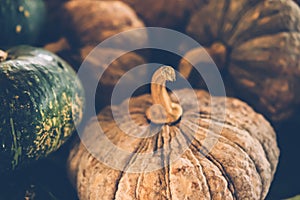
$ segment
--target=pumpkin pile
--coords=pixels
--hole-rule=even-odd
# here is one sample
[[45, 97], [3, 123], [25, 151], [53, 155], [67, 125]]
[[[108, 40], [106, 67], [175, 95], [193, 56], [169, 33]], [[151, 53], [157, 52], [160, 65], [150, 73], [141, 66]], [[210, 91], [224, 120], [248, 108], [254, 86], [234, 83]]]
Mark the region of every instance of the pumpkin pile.
[[[299, 188], [285, 185], [296, 185], [300, 175], [297, 169], [300, 165], [294, 158], [298, 149], [297, 138], [288, 135], [299, 127], [300, 102], [300, 9], [295, 0], [233, 0], [229, 1], [211, 0], [163, 0], [155, 2], [151, 0], [108, 0], [86, 1], [64, 0], [18, 0], [12, 1], [0, 0], [0, 80], [0, 176], [0, 199], [81, 199], [146, 199], [272, 199], [287, 198], [300, 193]], [[189, 49], [184, 42], [176, 47], [182, 56], [156, 49], [147, 48], [126, 52], [130, 46], [147, 46], [151, 41], [151, 34], [132, 30], [147, 27], [159, 27], [172, 29], [187, 35], [204, 47]], [[128, 71], [147, 63], [160, 63], [160, 67], [143, 71], [141, 75], [152, 76], [151, 84], [141, 86], [134, 94], [123, 95], [118, 101], [119, 105], [112, 105], [112, 95], [115, 87]], [[201, 56], [207, 52], [218, 68], [224, 82], [227, 96], [211, 96], [202, 76], [193, 64], [204, 66], [210, 61]], [[177, 72], [191, 84], [192, 88], [182, 88], [171, 91], [167, 89], [167, 82], [175, 81]], [[102, 47], [97, 46], [108, 39], [128, 30], [131, 37], [115, 40], [111, 46]], [[82, 80], [76, 73], [84, 62], [87, 66], [85, 75], [90, 81]], [[90, 107], [91, 99], [95, 105], [96, 116], [90, 116]], [[106, 60], [122, 55], [107, 66]], [[125, 81], [134, 83], [136, 78], [128, 76]], [[95, 82], [99, 83], [95, 92], [91, 84]], [[293, 177], [291, 182], [285, 182], [288, 176]], [[166, 40], [157, 34], [158, 40]], [[99, 71], [104, 72], [99, 79]]]

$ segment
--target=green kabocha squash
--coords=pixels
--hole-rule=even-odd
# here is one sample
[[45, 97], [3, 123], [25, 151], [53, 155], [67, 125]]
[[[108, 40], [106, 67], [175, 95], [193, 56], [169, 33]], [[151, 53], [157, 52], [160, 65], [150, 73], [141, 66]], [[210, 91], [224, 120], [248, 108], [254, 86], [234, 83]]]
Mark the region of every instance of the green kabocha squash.
[[33, 160], [46, 156], [60, 147], [75, 129], [75, 125], [81, 121], [84, 101], [84, 92], [80, 82], [72, 68], [64, 61], [57, 56], [45, 50], [27, 46], [17, 46], [7, 51], [7, 53], [2, 51], [0, 55], [1, 60], [0, 65], [0, 97], [1, 101], [0, 112], [0, 172], [17, 169]]
[[6, 47], [21, 44], [34, 44], [38, 38], [39, 35], [42, 30], [45, 21], [46, 15], [46, 8], [45, 4], [43, 0], [0, 0], [0, 25], [1, 29], [0, 34], [0, 45]]

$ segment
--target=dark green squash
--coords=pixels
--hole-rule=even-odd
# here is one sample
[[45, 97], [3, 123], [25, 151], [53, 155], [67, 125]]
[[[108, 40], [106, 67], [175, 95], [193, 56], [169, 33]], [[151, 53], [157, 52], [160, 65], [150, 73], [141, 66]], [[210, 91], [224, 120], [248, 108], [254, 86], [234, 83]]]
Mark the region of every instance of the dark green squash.
[[1, 101], [0, 112], [0, 172], [18, 168], [32, 160], [39, 159], [58, 149], [66, 140], [75, 129], [75, 125], [81, 121], [84, 101], [84, 92], [81, 84], [74, 71], [68, 64], [57, 56], [45, 50], [27, 46], [18, 46], [7, 51], [8, 55], [5, 61], [5, 53], [2, 51], [2, 62], [0, 62], [0, 97]]
[[45, 4], [43, 0], [0, 0], [0, 25], [1, 29], [0, 34], [0, 45], [3, 47], [7, 47], [15, 45], [24, 44], [34, 44], [38, 38], [39, 35], [42, 30], [45, 21], [46, 15], [46, 8]]

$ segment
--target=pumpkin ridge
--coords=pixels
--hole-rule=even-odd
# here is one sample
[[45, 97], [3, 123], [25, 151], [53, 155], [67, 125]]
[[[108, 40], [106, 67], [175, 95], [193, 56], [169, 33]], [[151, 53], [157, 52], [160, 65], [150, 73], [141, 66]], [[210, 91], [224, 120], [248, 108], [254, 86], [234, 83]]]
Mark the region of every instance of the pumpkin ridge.
[[[261, 145], [263, 149], [267, 159], [270, 164], [272, 172], [274, 172], [275, 168], [272, 162], [270, 161], [272, 160], [268, 154], [268, 153], [265, 142], [260, 139], [260, 137], [256, 137], [259, 135], [251, 133], [251, 130], [246, 127], [240, 126], [235, 126], [237, 124], [244, 124], [243, 122], [236, 118], [235, 120], [239, 121], [236, 123], [231, 123], [231, 122], [227, 120], [223, 121], [221, 121], [216, 118], [210, 117], [212, 118], [207, 118], [216, 122], [223, 123], [230, 126], [233, 126], [236, 128], [247, 131], [250, 135], [250, 136], [255, 138]], [[260, 114], [257, 115], [261, 116]], [[268, 136], [267, 138], [264, 139], [268, 139]], [[255, 117], [252, 118], [255, 119]], [[260, 136], [262, 135], [261, 133]], [[204, 117], [203, 115], [202, 117]], [[276, 167], [276, 164], [275, 165]]]
[[[272, 12], [264, 13], [266, 10], [265, 6], [258, 7], [254, 7], [248, 10], [249, 13], [245, 13], [243, 17], [241, 17], [240, 21], [247, 20], [248, 14], [255, 11], [261, 14], [258, 18], [251, 22], [251, 24], [247, 27], [243, 29], [243, 24], [237, 24], [237, 27], [235, 27], [236, 32], [230, 36], [229, 41], [234, 41], [234, 45], [237, 46], [242, 43], [252, 39], [259, 36], [277, 34], [283, 32], [299, 32], [299, 28], [297, 25], [300, 19], [298, 15], [294, 15], [296, 18], [296, 20], [291, 19], [289, 15], [292, 12], [297, 12], [297, 10], [299, 14], [299, 9], [294, 7], [290, 4], [283, 4], [281, 7], [275, 6], [272, 10]], [[275, 28], [273, 24], [269, 22], [267, 24], [269, 26], [273, 26], [273, 28], [266, 28], [266, 24], [260, 26], [259, 24], [266, 19], [271, 19], [271, 22], [277, 22], [284, 19], [284, 22], [282, 22]], [[266, 3], [263, 0], [260, 4]], [[282, 6], [285, 6], [282, 10]], [[262, 29], [264, 31], [258, 31]], [[277, 27], [280, 26], [280, 29]]]
[[[136, 157], [136, 153], [143, 151], [143, 149], [146, 149], [147, 147], [148, 140], [142, 139], [138, 144], [136, 148], [133, 151], [131, 155], [127, 158], [125, 159], [127, 160], [122, 171], [121, 171], [116, 180], [115, 189], [114, 187], [113, 195], [113, 199], [118, 199], [117, 196], [119, 192], [118, 192], [119, 190], [120, 182], [126, 173], [126, 169], [128, 169], [132, 163], [134, 163], [137, 156]], [[99, 117], [98, 115], [98, 120], [101, 120], [102, 117], [105, 117], [106, 123], [109, 122], [112, 116], [111, 117], [111, 112], [108, 106], [106, 110], [101, 112], [102, 113]], [[115, 139], [110, 137], [111, 135], [116, 137], [118, 135], [114, 133], [116, 131], [112, 129], [107, 129], [109, 130], [105, 132], [105, 129], [104, 132], [105, 134], [109, 139], [114, 141]], [[111, 127], [116, 127], [115, 122], [109, 124], [111, 124]], [[99, 121], [96, 122], [99, 123]], [[109, 114], [108, 116], [106, 115]]]
[[[165, 161], [164, 154], [165, 153], [161, 153], [161, 166], [165, 168], [160, 169], [161, 172], [163, 176], [163, 180], [160, 181], [164, 181], [164, 182], [166, 185], [166, 196], [169, 198], [173, 197], [172, 196], [170, 188], [170, 173], [169, 164], [166, 164]], [[162, 151], [164, 152], [163, 144], [164, 146], [165, 142], [164, 144], [164, 138], [162, 133], [163, 131], [161, 130], [157, 135], [157, 143], [160, 142], [161, 142], [158, 146], [157, 144], [157, 149], [154, 150], [157, 150], [162, 148]]]
[[[253, 162], [255, 166], [257, 171], [261, 178], [263, 187], [263, 194], [265, 194], [261, 196], [264, 196], [267, 191], [266, 189], [267, 189], [270, 184], [268, 181], [263, 178], [264, 177], [268, 177], [265, 175], [265, 171], [269, 172], [267, 171], [269, 170], [265, 170], [259, 165], [262, 160], [256, 160], [252, 157], [251, 150], [247, 151], [245, 147], [242, 146], [236, 142], [232, 142], [236, 145], [246, 153], [250, 158]], [[241, 132], [246, 132], [248, 136], [249, 135], [248, 139], [256, 141], [261, 147], [263, 152], [262, 152], [264, 156], [263, 156], [266, 160], [269, 167], [270, 173], [271, 171], [271, 166], [270, 162], [267, 158], [266, 153], [262, 146], [260, 142], [247, 131], [240, 129], [237, 127], [233, 127], [236, 128]], [[233, 131], [231, 126], [218, 122], [214, 121], [214, 125], [220, 125], [221, 127], [227, 126], [225, 127], [232, 131]], [[231, 142], [231, 140], [222, 134], [223, 137]], [[233, 133], [237, 134], [239, 133], [235, 132]], [[224, 131], [224, 128], [223, 129]]]
[[[247, 163], [250, 165], [248, 166], [256, 170], [256, 166], [252, 159], [250, 158], [248, 154], [241, 149], [240, 149], [234, 144], [232, 144], [228, 139], [228, 144], [226, 141], [227, 139], [224, 140], [224, 136], [223, 138], [221, 134], [219, 137], [211, 131], [205, 129], [200, 126], [199, 125], [199, 129], [205, 132], [208, 131], [210, 132], [206, 134], [208, 134], [218, 137], [218, 142], [216, 145], [220, 144], [218, 145], [226, 146], [232, 148], [230, 151], [238, 150], [240, 155], [247, 159]], [[259, 183], [261, 188], [259, 196], [261, 197], [263, 189], [262, 188], [262, 181], [260, 175], [261, 174], [257, 171], [254, 171], [257, 173], [253, 174], [247, 174], [248, 177], [252, 179], [256, 177], [257, 177], [260, 179]], [[196, 143], [197, 145], [194, 144], [194, 146], [198, 146], [204, 149], [207, 151], [206, 147], [203, 146], [201, 141], [200, 140], [200, 139], [195, 138], [192, 143]], [[218, 146], [214, 146], [211, 150], [207, 155], [209, 155], [214, 158], [215, 161], [220, 163], [220, 161], [216, 159], [213, 155], [214, 153], [213, 153], [214, 149]], [[230, 176], [235, 176], [235, 172], [229, 172], [229, 178], [233, 178]], [[224, 163], [222, 163], [222, 166], [226, 173], [227, 175], [227, 171], [224, 165]], [[215, 152], [217, 155], [219, 150], [216, 149], [217, 152]], [[252, 192], [256, 193], [256, 189]], [[241, 193], [241, 195], [246, 195], [242, 193]], [[199, 134], [199, 132], [196, 133]], [[233, 181], [232, 181], [233, 183], [235, 182]]]
[[[271, 166], [271, 169], [273, 173], [272, 174], [276, 173], [275, 172], [276, 167], [274, 166], [277, 166], [277, 163], [275, 163], [273, 164], [271, 157], [274, 157], [270, 155], [269, 151], [266, 150], [269, 148], [265, 147], [270, 145], [266, 145], [266, 140], [269, 140], [269, 137], [260, 138], [259, 136], [261, 135], [262, 136], [266, 136], [269, 134], [264, 135], [260, 133], [261, 134], [251, 134], [251, 136], [257, 138], [260, 142], [262, 146], [264, 151], [265, 151], [267, 158], [268, 159]], [[241, 126], [241, 128], [242, 128], [248, 132], [251, 133], [250, 129], [249, 128], [245, 126]], [[240, 120], [238, 118], [237, 121], [241, 124], [242, 124]], [[255, 118], [260, 117], [260, 118], [262, 117], [259, 113], [258, 116]], [[277, 150], [274, 150], [270, 152], [274, 153], [276, 152], [272, 152]], [[275, 135], [271, 135], [275, 137], [277, 136]], [[275, 157], [277, 157], [277, 156], [273, 156]], [[271, 144], [270, 146], [272, 146]], [[276, 154], [278, 154], [277, 152]]]
[[[267, 191], [268, 193], [267, 189], [270, 184], [267, 180], [263, 179], [264, 172], [265, 170], [259, 165], [261, 161], [262, 160], [255, 160], [249, 152], [242, 146], [236, 142], [233, 142], [222, 134], [221, 133], [219, 141], [223, 142], [221, 140], [228, 141], [228, 143], [226, 142], [228, 144], [233, 147], [235, 144], [237, 148], [238, 148], [247, 155], [254, 165], [257, 173], [259, 175], [261, 182], [261, 198], [266, 195]], [[224, 131], [224, 124], [223, 124], [220, 122], [213, 121], [214, 125], [214, 126], [220, 124], [221, 128], [222, 126]], [[232, 127], [227, 125], [226, 129], [227, 128], [232, 131]], [[271, 170], [270, 165], [270, 161], [267, 160], [267, 163], [268, 161], [270, 172]], [[264, 155], [266, 158], [266, 155], [264, 149], [262, 148], [263, 150]], [[262, 147], [257, 139], [255, 138], [259, 145]], [[212, 132], [210, 132], [210, 134], [215, 135], [217, 135]], [[241, 129], [238, 130], [242, 131]], [[249, 134], [248, 130], [247, 133]], [[236, 133], [234, 134], [239, 134], [237, 133]], [[249, 138], [252, 139], [251, 137]], [[235, 126], [234, 128], [236, 128]], [[202, 129], [201, 127], [200, 129]], [[205, 130], [204, 128], [203, 130]], [[248, 135], [250, 136], [252, 135]], [[232, 145], [233, 143], [234, 145]]]
[[[221, 19], [221, 23], [220, 23], [218, 28], [216, 29], [218, 30], [217, 35], [219, 38], [222, 38], [222, 34], [223, 36], [222, 32], [225, 22], [225, 17], [222, 17]], [[224, 16], [226, 15], [228, 11], [230, 6], [231, 0], [225, 0], [224, 6], [222, 10], [222, 15], [220, 16]], [[215, 37], [213, 40], [216, 39]]]
[[[236, 189], [232, 180], [227, 174], [225, 170], [221, 164], [215, 158], [209, 154], [208, 153], [205, 157], [206, 159], [219, 169], [219, 170], [223, 176], [226, 180], [228, 184], [228, 186], [227, 186], [232, 195], [233, 199], [239, 200], [238, 199], [238, 195], [237, 197]], [[191, 149], [197, 152], [202, 152], [202, 150], [198, 148], [195, 144], [191, 144]], [[200, 147], [204, 149], [206, 148], [204, 147]]]
[[[232, 180], [228, 180], [224, 175], [224, 171], [220, 170], [219, 166], [217, 165], [208, 158], [207, 157], [201, 158], [200, 153], [196, 150], [198, 149], [194, 148], [190, 150], [192, 150], [195, 156], [198, 156], [200, 161], [204, 167], [203, 169], [204, 173], [211, 177], [210, 173], [213, 168], [213, 170], [215, 173], [214, 169], [216, 169], [218, 174], [219, 173], [222, 176], [221, 179], [223, 178], [225, 183], [221, 182], [219, 182], [220, 180], [217, 181], [217, 183], [213, 182], [215, 181], [215, 177], [211, 180], [210, 178], [209, 181], [209, 185], [211, 184], [212, 186], [217, 184], [219, 187], [222, 183], [225, 184], [227, 185], [223, 185], [223, 190], [224, 194], [222, 195], [221, 199], [229, 198], [230, 200], [235, 199], [237, 199], [237, 195], [235, 194], [234, 196], [235, 189], [233, 184], [234, 183], [228, 182]], [[217, 195], [218, 195], [218, 189], [215, 189], [212, 194]], [[221, 178], [217, 176], [218, 179], [220, 179]]]
[[[171, 181], [170, 176], [170, 164], [171, 166], [170, 159], [170, 153], [169, 153], [165, 155], [165, 146], [166, 144], [170, 152], [171, 150], [170, 140], [171, 141], [170, 129], [169, 125], [164, 125], [160, 133], [158, 133], [162, 136], [161, 139], [162, 137], [163, 150], [162, 148], [163, 154], [162, 152], [161, 157], [162, 167], [163, 167], [161, 171], [163, 172], [164, 176], [165, 183], [166, 185], [167, 199], [172, 199], [172, 196], [170, 184]], [[165, 138], [163, 136], [164, 134], [168, 134], [168, 141], [166, 142], [164, 142]], [[165, 131], [166, 130], [168, 131]]]
[[[232, 184], [233, 190], [231, 191], [235, 193], [232, 195], [236, 197], [236, 199], [242, 199], [243, 199], [245, 194], [242, 193], [244, 192], [243, 190], [239, 191], [236, 186], [234, 180], [233, 180], [235, 176], [228, 172], [228, 171], [224, 165], [223, 167], [224, 163], [219, 162], [210, 152], [206, 157], [212, 162], [216, 165], [221, 167], [221, 169], [220, 169], [225, 177], [226, 177], [227, 181], [228, 181]], [[261, 190], [259, 193], [259, 197], [261, 197]], [[195, 146], [196, 147], [198, 145], [193, 144], [193, 146]], [[257, 176], [260, 177], [258, 173], [257, 172]], [[199, 141], [197, 141], [197, 144], [199, 144]], [[238, 197], [241, 195], [242, 195], [241, 198]], [[241, 193], [241, 194], [238, 193], [242, 192]]]
[[[255, 1], [250, 1], [246, 2], [246, 4], [237, 14], [233, 24], [232, 23], [232, 27], [230, 31], [226, 31], [226, 33], [225, 37], [228, 33], [229, 37], [234, 34], [235, 31], [236, 33], [236, 27], [240, 22], [242, 20], [242, 16], [250, 10], [254, 8], [257, 4], [262, 3], [258, 0], [253, 0]], [[219, 34], [220, 38], [222, 38], [224, 39], [224, 41], [228, 41], [228, 38], [224, 38], [223, 37], [224, 37], [224, 25], [226, 17], [224, 17], [222, 18], [223, 22], [222, 25], [219, 30]], [[226, 16], [228, 15], [228, 9], [225, 14], [222, 16]], [[230, 2], [228, 6], [228, 8], [229, 10], [230, 4], [233, 2]], [[224, 43], [228, 45], [227, 42]]]
[[[205, 186], [209, 192], [204, 195], [210, 194], [209, 195], [209, 199], [212, 199], [212, 193], [206, 177], [203, 170], [203, 166], [201, 164], [199, 160], [198, 161], [196, 157], [193, 152], [193, 151], [188, 149], [184, 154], [191, 162], [196, 170], [195, 171], [197, 175], [197, 177], [200, 183], [202, 183], [202, 187]], [[203, 177], [204, 182], [200, 180], [199, 176], [200, 177]], [[199, 167], [197, 167], [197, 165], [198, 163]], [[203, 176], [200, 175], [203, 174]]]
[[117, 199], [116, 196], [118, 192], [119, 188], [120, 182], [125, 173], [123, 172], [125, 171], [121, 171], [121, 172], [116, 180], [115, 187], [115, 189], [113, 193], [114, 197], [113, 195], [113, 199]]
[[[218, 142], [225, 143], [223, 144], [228, 144], [229, 146], [234, 147], [235, 150], [239, 149], [242, 153], [246, 155], [246, 156], [252, 163], [256, 170], [256, 172], [259, 178], [260, 178], [261, 188], [261, 193], [260, 197], [262, 198], [263, 193], [265, 192], [264, 189], [265, 188], [263, 182], [264, 184], [264, 182], [261, 175], [259, 168], [257, 165], [257, 161], [256, 163], [251, 156], [247, 153], [243, 147], [238, 144], [234, 143], [236, 142], [231, 142], [231, 140], [225, 137], [221, 134], [219, 136], [214, 133], [214, 132], [204, 128], [200, 126], [199, 125], [199, 129], [205, 131], [209, 131], [209, 134], [214, 136], [219, 137]], [[197, 141], [199, 142], [198, 139]], [[215, 123], [214, 124], [215, 126]]]
[[[192, 147], [191, 150], [192, 152], [195, 157], [198, 158], [199, 162], [202, 167], [202, 170], [204, 174], [205, 179], [208, 174], [207, 170], [208, 171], [210, 171], [210, 169], [206, 169], [206, 167], [202, 165], [206, 162], [208, 163], [217, 169], [220, 174], [221, 174], [225, 181], [227, 186], [223, 189], [227, 188], [228, 191], [227, 191], [230, 195], [231, 199], [237, 199], [237, 197], [233, 195], [233, 191], [229, 188], [233, 188], [233, 186], [229, 184], [231, 184], [224, 175], [222, 170], [220, 169], [218, 165], [217, 165], [208, 158], [207, 157], [203, 157], [203, 155], [198, 155], [202, 153], [196, 149], [193, 145], [190, 146]], [[210, 184], [212, 184], [211, 180], [209, 180], [209, 182], [207, 181], [208, 186], [211, 192], [210, 195], [215, 194], [212, 192], [214, 192], [211, 188]], [[213, 195], [212, 198], [213, 200]]]
[[[274, 167], [270, 159], [270, 158], [267, 153], [268, 152], [265, 147], [264, 142], [263, 142], [257, 137], [255, 136], [258, 134], [252, 134], [250, 130], [244, 127], [240, 127], [234, 126], [234, 123], [230, 123], [229, 121], [225, 120], [226, 121], [221, 121], [216, 118], [207, 118], [207, 119], [215, 121], [213, 122], [215, 123], [219, 123], [224, 124], [229, 126], [227, 127], [231, 127], [232, 126], [240, 130], [243, 130], [247, 132], [251, 137], [255, 138], [255, 140], [257, 140], [261, 146], [263, 150], [267, 160], [270, 165], [270, 168], [272, 172], [274, 171]], [[203, 117], [204, 117], [204, 115], [200, 115]], [[241, 125], [241, 122], [237, 122], [240, 123]]]
[[[194, 139], [188, 137], [189, 134], [185, 132], [182, 128], [186, 127], [188, 130], [190, 126], [186, 125], [182, 119], [181, 130], [181, 131], [186, 139], [190, 144], [190, 148], [195, 151], [201, 153], [203, 158], [204, 157], [216, 166], [222, 174], [226, 180], [228, 184], [228, 188], [234, 198], [234, 199], [238, 199], [237, 196], [235, 187], [232, 180], [230, 178], [225, 172], [225, 171], [221, 164], [209, 154], [209, 151], [204, 146], [200, 145], [201, 148], [199, 148], [192, 142], [199, 142]], [[205, 153], [206, 152], [208, 153]]]
[[[266, 32], [254, 34], [254, 33], [248, 35], [250, 36], [246, 37], [245, 37], [241, 39], [241, 36], [239, 37], [239, 41], [238, 39], [236, 40], [235, 41], [233, 49], [234, 49], [244, 44], [245, 43], [249, 42], [260, 37], [276, 36], [277, 34], [286, 33], [290, 34], [291, 33], [299, 33], [299, 31], [294, 31], [286, 29], [287, 30], [281, 30], [277, 32]], [[249, 29], [253, 30], [253, 27], [249, 28]], [[245, 35], [244, 33], [241, 33], [241, 35]], [[246, 32], [249, 30], [244, 31]], [[268, 72], [270, 72], [269, 70]]]
[[139, 194], [138, 190], [139, 192], [141, 180], [143, 176], [143, 174], [139, 175], [141, 176], [138, 176], [136, 187], [134, 196], [135, 196], [136, 199], [139, 199], [138, 194]]
[[[249, 130], [243, 129], [242, 129], [239, 127], [234, 126], [234, 128], [240, 130], [240, 131], [244, 131], [251, 137], [256, 141], [258, 142], [258, 143], [262, 148], [264, 152], [264, 154], [266, 158], [269, 163], [270, 165], [271, 163], [267, 156], [266, 151], [263, 147], [262, 143], [256, 138], [258, 137], [256, 137], [252, 134], [251, 134]], [[205, 118], [208, 120], [212, 120], [214, 124], [215, 125], [226, 126], [226, 128], [231, 129], [233, 128], [233, 124], [228, 123], [228, 121], [222, 121], [218, 120], [215, 118]], [[201, 115], [202, 117], [202, 120], [205, 121], [205, 119], [203, 119], [206, 116]], [[230, 139], [222, 135], [223, 137], [228, 139], [229, 141]], [[234, 143], [236, 144], [235, 141]]]

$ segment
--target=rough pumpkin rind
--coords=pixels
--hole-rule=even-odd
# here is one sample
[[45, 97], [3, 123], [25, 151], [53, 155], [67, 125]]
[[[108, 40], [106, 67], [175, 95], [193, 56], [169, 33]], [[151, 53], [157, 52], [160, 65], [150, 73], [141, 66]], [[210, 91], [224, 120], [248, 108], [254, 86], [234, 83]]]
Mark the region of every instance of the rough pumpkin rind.
[[155, 2], [155, 3], [151, 0], [146, 0], [142, 1], [136, 0], [121, 0], [131, 6], [143, 20], [147, 26], [155, 26], [169, 28], [175, 28], [179, 29], [185, 26], [191, 14], [206, 3], [207, 3], [207, 0], [192, 0], [188, 1], [178, 0], [163, 0]]
[[[151, 95], [145, 95], [127, 100], [119, 106], [108, 107], [100, 112], [97, 118], [93, 118], [87, 126], [82, 136], [88, 136], [87, 142], [101, 141], [106, 136], [115, 146], [129, 152], [152, 153], [153, 157], [160, 156], [163, 168], [153, 171], [146, 171], [142, 173], [131, 173], [111, 168], [99, 161], [88, 151], [82, 143], [74, 147], [69, 157], [68, 166], [70, 177], [77, 189], [79, 198], [83, 200], [100, 198], [105, 200], [114, 199], [264, 199], [266, 195], [275, 172], [278, 160], [279, 152], [276, 142], [276, 137], [273, 129], [263, 116], [254, 112], [248, 105], [236, 99], [226, 98], [226, 117], [223, 125], [221, 111], [211, 115], [210, 98], [214, 98], [215, 105], [218, 111], [223, 107], [225, 102], [223, 97], [210, 97], [207, 92], [199, 90], [195, 92], [199, 100], [199, 111], [195, 109], [196, 102], [190, 100], [193, 91], [185, 89], [176, 91], [176, 99], [173, 94], [171, 99], [180, 101], [183, 111], [183, 115], [180, 122], [170, 125], [160, 125], [161, 129], [158, 134], [143, 139], [131, 136], [125, 133], [136, 134], [136, 130], [131, 126], [126, 117], [126, 106], [129, 102], [132, 121], [140, 125], [150, 125], [144, 113], [152, 104]], [[116, 162], [125, 162], [129, 163], [123, 170], [134, 168], [137, 161], [132, 157], [117, 156], [119, 157], [106, 159], [117, 159]], [[206, 148], [204, 141], [208, 135], [219, 140], [209, 153], [205, 154]], [[187, 149], [173, 162], [168, 165], [168, 163], [178, 151], [180, 145], [186, 144], [191, 142]], [[120, 129], [113, 118], [111, 110], [115, 110], [124, 123]], [[98, 122], [101, 126], [105, 135], [96, 135]], [[214, 133], [215, 128], [224, 125], [220, 135]], [[172, 149], [172, 151], [164, 151], [160, 154], [153, 151], [161, 148], [165, 149]], [[109, 148], [105, 146], [93, 149], [93, 153]], [[151, 130], [146, 129], [151, 135]]]
[[[271, 1], [245, 0], [224, 1], [212, 0], [200, 8], [191, 18], [187, 29], [187, 33], [209, 49], [215, 43], [222, 43], [226, 49], [224, 57], [227, 59], [219, 67], [226, 71], [238, 96], [245, 100], [257, 110], [264, 114], [275, 122], [284, 120], [290, 117], [293, 113], [296, 107], [300, 102], [300, 93], [297, 89], [300, 84], [300, 23], [300, 8], [291, 0], [282, 1], [278, 0]], [[185, 66], [180, 66], [181, 70], [184, 71]]]
[[[63, 11], [64, 12], [63, 19], [66, 25], [66, 34], [70, 42], [73, 46], [81, 46], [91, 45], [95, 46], [104, 40], [114, 35], [131, 29], [144, 27], [143, 23], [137, 16], [133, 9], [132, 9], [126, 4], [120, 1], [69, 1], [64, 4]], [[125, 40], [120, 39], [115, 41], [114, 45], [121, 49], [126, 48], [131, 44], [138, 42], [143, 45], [147, 40], [147, 34], [137, 34], [133, 33], [132, 38], [128, 38]]]

